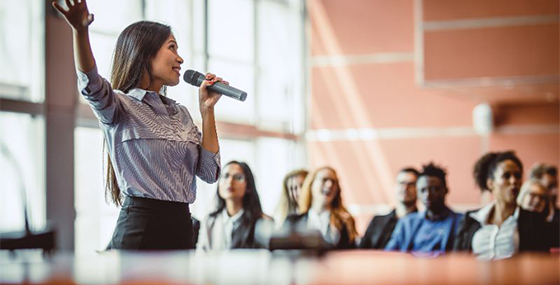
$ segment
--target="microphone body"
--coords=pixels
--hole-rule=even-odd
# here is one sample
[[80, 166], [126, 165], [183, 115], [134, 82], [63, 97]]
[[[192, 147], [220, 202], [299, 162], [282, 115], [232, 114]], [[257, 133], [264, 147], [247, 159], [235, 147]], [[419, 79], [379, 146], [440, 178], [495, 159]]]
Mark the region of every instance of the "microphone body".
[[[221, 82], [217, 82], [212, 85], [206, 88], [211, 91], [217, 92], [226, 96], [244, 102], [247, 96], [247, 93], [234, 87], [223, 84]], [[185, 82], [198, 87], [202, 84], [205, 79], [205, 75], [199, 72], [192, 70], [187, 70], [185, 73], [183, 78]]]

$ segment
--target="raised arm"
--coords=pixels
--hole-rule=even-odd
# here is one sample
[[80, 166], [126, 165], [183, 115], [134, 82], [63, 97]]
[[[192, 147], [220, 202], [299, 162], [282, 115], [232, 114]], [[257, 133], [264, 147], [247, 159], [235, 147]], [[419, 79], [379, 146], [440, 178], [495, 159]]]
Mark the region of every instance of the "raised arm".
[[207, 87], [214, 84], [216, 82], [221, 82], [227, 85], [229, 85], [228, 81], [223, 81], [221, 77], [217, 77], [213, 74], [209, 73], [206, 76], [206, 80], [201, 85], [199, 91], [199, 103], [202, 120], [202, 131], [203, 135], [202, 140], [202, 146], [207, 150], [213, 153], [217, 153], [219, 150], [218, 136], [217, 136], [215, 120], [214, 109], [215, 105], [222, 96], [218, 93], [207, 90]]
[[198, 164], [197, 174], [201, 179], [208, 183], [213, 183], [218, 180], [218, 177], [220, 173], [220, 167], [219, 144], [216, 128], [214, 109], [215, 105], [221, 97], [221, 95], [215, 92], [210, 91], [206, 88], [216, 82], [221, 82], [229, 86], [229, 83], [209, 72], [206, 76], [206, 80], [201, 85], [199, 91], [199, 103], [202, 120], [202, 141], [201, 145], [199, 165]]
[[89, 14], [88, 8], [85, 0], [75, 0], [72, 2], [69, 0], [65, 0], [68, 10], [65, 10], [55, 2], [52, 2], [53, 7], [62, 14], [71, 27], [73, 31], [74, 60], [78, 75], [78, 89], [83, 97], [88, 101], [98, 119], [105, 124], [113, 124], [118, 120], [120, 108], [119, 100], [113, 91], [111, 85], [97, 73], [96, 65], [90, 44], [89, 35], [89, 26], [93, 21], [93, 14]]
[[52, 3], [53, 7], [60, 13], [63, 15], [68, 24], [72, 27], [73, 33], [73, 37], [74, 57], [76, 68], [80, 71], [85, 73], [91, 70], [95, 67], [95, 62], [91, 48], [89, 38], [89, 26], [94, 20], [93, 14], [89, 14], [86, 1], [84, 0], [74, 0], [73, 2], [69, 0], [65, 0], [66, 5], [68, 6], [68, 10], [66, 10], [54, 1]]

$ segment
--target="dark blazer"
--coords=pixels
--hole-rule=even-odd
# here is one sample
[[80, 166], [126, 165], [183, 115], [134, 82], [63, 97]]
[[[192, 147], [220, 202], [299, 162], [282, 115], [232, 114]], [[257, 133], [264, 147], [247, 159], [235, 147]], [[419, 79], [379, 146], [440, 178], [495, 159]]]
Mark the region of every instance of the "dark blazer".
[[[518, 219], [519, 245], [519, 251], [549, 251], [551, 244], [551, 237], [550, 226], [546, 224], [544, 215], [520, 209]], [[478, 210], [467, 212], [464, 217], [459, 226], [459, 231], [455, 240], [454, 249], [458, 251], [472, 251], [472, 240], [475, 233], [481, 228], [481, 224], [470, 216], [471, 213], [478, 211]]]
[[365, 234], [361, 240], [359, 247], [363, 249], [384, 249], [390, 239], [396, 225], [399, 219], [398, 218], [395, 209], [386, 215], [376, 215], [371, 221], [367, 229]]
[[[263, 214], [260, 218], [255, 221], [252, 219], [244, 216], [240, 217], [239, 223], [233, 230], [231, 238], [231, 245], [230, 249], [251, 248], [260, 248], [264, 247], [255, 241], [255, 232], [256, 226], [258, 222], [266, 219], [272, 221], [271, 218]], [[217, 215], [210, 215], [201, 223], [203, 224], [200, 228], [200, 230], [204, 231], [205, 235], [211, 234], [213, 228], [216, 224]], [[208, 244], [208, 239], [197, 239], [197, 243], [199, 242], [201, 243], [200, 247], [204, 248]]]
[[[340, 239], [336, 245], [332, 245], [334, 249], [351, 249], [356, 248], [356, 244], [352, 241], [351, 241], [349, 236], [349, 232], [345, 224], [343, 224], [343, 227], [340, 232]], [[290, 226], [294, 228], [307, 228], [308, 213], [305, 214], [293, 215], [288, 216], [282, 227]]]
[[241, 221], [238, 227], [233, 230], [232, 235], [232, 245], [231, 243], [233, 249], [248, 248], [264, 248], [265, 246], [260, 243], [256, 242], [255, 237], [256, 225], [260, 222], [265, 221], [273, 221], [269, 216], [263, 214], [263, 216], [259, 220], [255, 221]]
[[550, 227], [552, 240], [551, 242], [551, 246], [555, 248], [556, 248], [560, 247], [560, 211], [558, 208], [554, 208], [554, 216], [552, 221], [548, 223]]
[[192, 225], [193, 229], [193, 248], [196, 248], [196, 245], [198, 241], [198, 239], [200, 228], [200, 221], [197, 219], [191, 216]]

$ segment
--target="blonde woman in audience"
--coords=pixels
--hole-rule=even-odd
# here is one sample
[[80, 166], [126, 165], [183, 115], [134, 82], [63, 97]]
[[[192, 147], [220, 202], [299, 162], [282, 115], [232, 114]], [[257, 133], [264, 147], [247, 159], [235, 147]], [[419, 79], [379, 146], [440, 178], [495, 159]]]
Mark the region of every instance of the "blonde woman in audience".
[[522, 209], [533, 212], [543, 213], [548, 212], [547, 206], [549, 198], [548, 191], [539, 181], [535, 179], [529, 179], [523, 183], [520, 193], [517, 199], [517, 203]]
[[325, 241], [334, 248], [342, 249], [349, 248], [355, 248], [357, 235], [354, 219], [345, 207], [342, 200], [341, 193], [341, 189], [336, 171], [330, 167], [321, 167], [307, 176], [303, 184], [301, 194], [298, 202], [300, 215], [289, 217], [290, 222], [302, 225], [308, 229], [320, 231]]
[[517, 156], [512, 151], [489, 153], [478, 160], [474, 168], [474, 178], [482, 191], [491, 191], [494, 201], [486, 206], [478, 210], [467, 212], [460, 226], [455, 243], [455, 250], [471, 251], [482, 259], [500, 259], [510, 257], [518, 252], [529, 251], [548, 251], [551, 244], [551, 233], [542, 214], [527, 211], [519, 208], [516, 201], [522, 183], [523, 165]]
[[274, 220], [276, 224], [276, 228], [281, 227], [284, 222], [289, 215], [298, 215], [298, 202], [302, 187], [305, 179], [309, 171], [302, 169], [298, 169], [290, 172], [284, 177], [282, 186], [282, 190], [279, 202], [275, 211]]

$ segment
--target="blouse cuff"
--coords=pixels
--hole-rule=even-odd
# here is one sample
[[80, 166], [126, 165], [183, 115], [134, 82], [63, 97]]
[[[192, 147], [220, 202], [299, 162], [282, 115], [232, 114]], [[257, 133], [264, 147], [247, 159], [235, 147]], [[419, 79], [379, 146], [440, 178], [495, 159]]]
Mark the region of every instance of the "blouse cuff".
[[220, 151], [216, 152], [218, 153], [213, 153], [207, 150], [201, 145], [201, 149], [200, 160], [201, 158], [202, 165], [215, 165], [219, 168], [221, 166], [220, 157]]
[[86, 96], [90, 96], [94, 94], [102, 88], [102, 81], [98, 73], [97, 66], [94, 66], [93, 69], [85, 73], [77, 69], [76, 69], [78, 80], [78, 89], [82, 95]]

